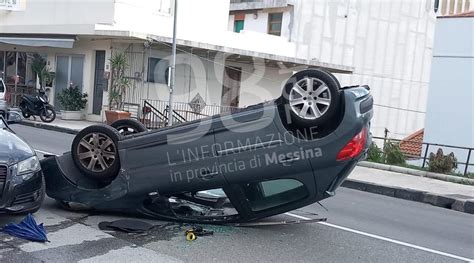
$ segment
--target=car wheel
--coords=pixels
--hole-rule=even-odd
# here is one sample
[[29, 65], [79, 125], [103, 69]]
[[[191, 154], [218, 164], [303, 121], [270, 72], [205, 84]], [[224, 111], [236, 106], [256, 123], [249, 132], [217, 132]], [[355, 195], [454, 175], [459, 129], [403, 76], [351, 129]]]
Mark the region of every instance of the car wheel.
[[282, 97], [284, 104], [289, 108], [292, 123], [305, 127], [320, 126], [326, 123], [335, 116], [340, 106], [340, 85], [336, 78], [331, 73], [318, 69], [302, 70], [294, 75], [286, 82]]
[[121, 119], [114, 122], [110, 125], [111, 127], [116, 129], [120, 134], [124, 136], [127, 135], [139, 133], [143, 132], [148, 131], [146, 127], [140, 122], [138, 120], [132, 119]]
[[113, 180], [117, 175], [120, 168], [120, 162], [117, 144], [121, 136], [118, 131], [106, 125], [92, 125], [80, 131], [73, 140], [71, 153], [72, 152], [73, 161], [80, 171], [90, 178], [103, 182]]
[[56, 113], [52, 106], [46, 106], [40, 113], [40, 118], [43, 122], [48, 123], [49, 123], [55, 120], [56, 116]]

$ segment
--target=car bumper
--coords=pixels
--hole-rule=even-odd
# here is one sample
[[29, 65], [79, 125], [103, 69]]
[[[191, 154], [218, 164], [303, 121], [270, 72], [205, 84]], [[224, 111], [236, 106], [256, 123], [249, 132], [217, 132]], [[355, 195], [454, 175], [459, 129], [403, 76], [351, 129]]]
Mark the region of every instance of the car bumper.
[[0, 204], [0, 213], [21, 213], [35, 211], [40, 207], [42, 202], [44, 198], [44, 191], [45, 193], [43, 175], [41, 171], [38, 171], [29, 179], [17, 185], [13, 185], [13, 180], [6, 180], [5, 184], [0, 184], [1, 191]]

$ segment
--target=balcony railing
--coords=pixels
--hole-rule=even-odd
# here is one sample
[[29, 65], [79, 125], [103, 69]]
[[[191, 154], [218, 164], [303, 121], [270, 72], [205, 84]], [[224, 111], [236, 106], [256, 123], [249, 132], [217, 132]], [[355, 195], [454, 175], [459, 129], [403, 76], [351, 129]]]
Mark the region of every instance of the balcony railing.
[[[212, 105], [190, 104], [192, 103], [175, 102], [173, 105], [173, 124], [178, 124], [186, 122], [198, 120], [207, 117], [228, 112], [232, 112], [238, 109], [238, 107]], [[142, 113], [140, 117], [141, 122], [150, 129], [158, 129], [167, 126], [169, 117], [169, 105], [168, 101], [156, 100], [143, 100], [143, 104]]]
[[[471, 11], [474, 10], [474, 0], [439, 0], [438, 8], [436, 12], [437, 16], [445, 16], [458, 14]], [[435, 3], [436, 5], [436, 0]]]

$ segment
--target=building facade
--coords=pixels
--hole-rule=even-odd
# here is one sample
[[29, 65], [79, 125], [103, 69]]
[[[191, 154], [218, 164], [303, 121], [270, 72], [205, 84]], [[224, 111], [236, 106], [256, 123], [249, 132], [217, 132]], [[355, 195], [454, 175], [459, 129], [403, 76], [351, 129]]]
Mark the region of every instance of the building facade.
[[[228, 29], [241, 34], [273, 34], [284, 40], [295, 44], [295, 55], [335, 64], [341, 64], [353, 68], [352, 74], [337, 74], [342, 85], [368, 84], [372, 89], [375, 101], [375, 114], [371, 129], [377, 136], [382, 136], [385, 128], [390, 131], [390, 135], [396, 138], [402, 138], [424, 127], [427, 97], [429, 85], [434, 33], [436, 16], [459, 13], [474, 9], [469, 0], [378, 1], [358, 0], [336, 1], [322, 1], [302, 0], [298, 1], [278, 0], [257, 1], [239, 0], [231, 0]], [[271, 31], [276, 22], [279, 27]]]
[[[403, 137], [423, 127], [425, 116], [435, 19], [435, 0], [410, 1], [324, 0], [258, 0], [254, 1], [232, 0], [180, 0], [178, 11], [178, 53], [177, 82], [174, 101], [181, 102], [186, 113], [193, 112], [186, 104], [194, 100], [201, 101], [210, 107], [242, 107], [278, 97], [285, 81], [295, 71], [310, 67], [323, 68], [336, 73], [342, 85], [369, 84], [376, 100], [375, 118], [372, 124], [373, 132], [381, 136], [385, 128], [389, 129], [394, 137]], [[18, 93], [28, 89], [34, 77], [28, 66], [28, 57], [33, 53], [42, 54], [47, 60], [48, 65], [57, 75], [49, 90], [53, 104], [57, 93], [70, 84], [79, 85], [90, 95], [86, 111], [87, 119], [99, 121], [103, 119], [103, 110], [108, 107], [108, 92], [110, 65], [109, 60], [114, 52], [126, 52], [130, 66], [127, 75], [132, 81], [132, 86], [127, 93], [127, 102], [141, 106], [144, 100], [165, 102], [168, 98], [167, 75], [174, 12], [172, 0], [107, 0], [93, 1], [17, 0], [15, 6], [0, 7], [0, 69], [10, 88]], [[455, 12], [472, 8], [467, 0], [441, 0], [436, 12]], [[209, 111], [205, 109], [194, 117], [218, 113], [220, 109]]]
[[[52, 103], [57, 105], [56, 98], [60, 91], [70, 85], [78, 85], [90, 96], [86, 111], [87, 119], [99, 121], [103, 120], [103, 110], [107, 109], [110, 66], [109, 60], [114, 52], [126, 52], [129, 64], [127, 75], [133, 84], [127, 93], [127, 103], [141, 105], [144, 99], [151, 101], [167, 101], [169, 92], [166, 74], [170, 53], [173, 13], [171, 0], [150, 1], [104, 0], [94, 2], [29, 0], [20, 7], [10, 10], [0, 10], [0, 71], [10, 91], [10, 103], [16, 104], [20, 93], [34, 91], [34, 77], [29, 66], [31, 55], [37, 53], [45, 57], [49, 68], [57, 74], [55, 80], [48, 89]], [[294, 43], [282, 41], [277, 44], [271, 35], [258, 38], [236, 34], [227, 30], [229, 1], [213, 0], [198, 1], [180, 0], [178, 16], [178, 53], [177, 82], [174, 101], [185, 104], [200, 98], [208, 106], [245, 106], [278, 96], [281, 90], [281, 85], [292, 73], [291, 69], [280, 73], [280, 65], [287, 68], [300, 67], [321, 67], [333, 71], [350, 73], [351, 69], [342, 65], [336, 65], [294, 57]], [[198, 22], [194, 20], [196, 12], [200, 14]], [[212, 110], [209, 114], [220, 113]], [[182, 111], [190, 111], [189, 107]]]

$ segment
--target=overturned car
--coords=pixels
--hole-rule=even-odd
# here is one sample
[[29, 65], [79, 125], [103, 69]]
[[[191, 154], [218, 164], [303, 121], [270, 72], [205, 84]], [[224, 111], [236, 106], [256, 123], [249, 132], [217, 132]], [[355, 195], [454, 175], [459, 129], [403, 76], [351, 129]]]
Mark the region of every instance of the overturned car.
[[132, 213], [168, 220], [209, 223], [247, 222], [297, 209], [334, 195], [336, 190], [360, 160], [364, 157], [370, 141], [369, 125], [373, 114], [373, 100], [367, 86], [341, 87], [336, 78], [329, 73], [321, 70], [304, 70], [293, 75], [284, 86], [281, 97], [273, 101], [255, 105], [239, 110], [149, 132], [139, 121], [121, 120], [111, 125], [94, 125], [86, 128], [76, 135], [70, 152], [60, 156], [52, 156], [42, 161], [46, 183], [47, 195], [64, 203], [80, 203], [96, 210]]

